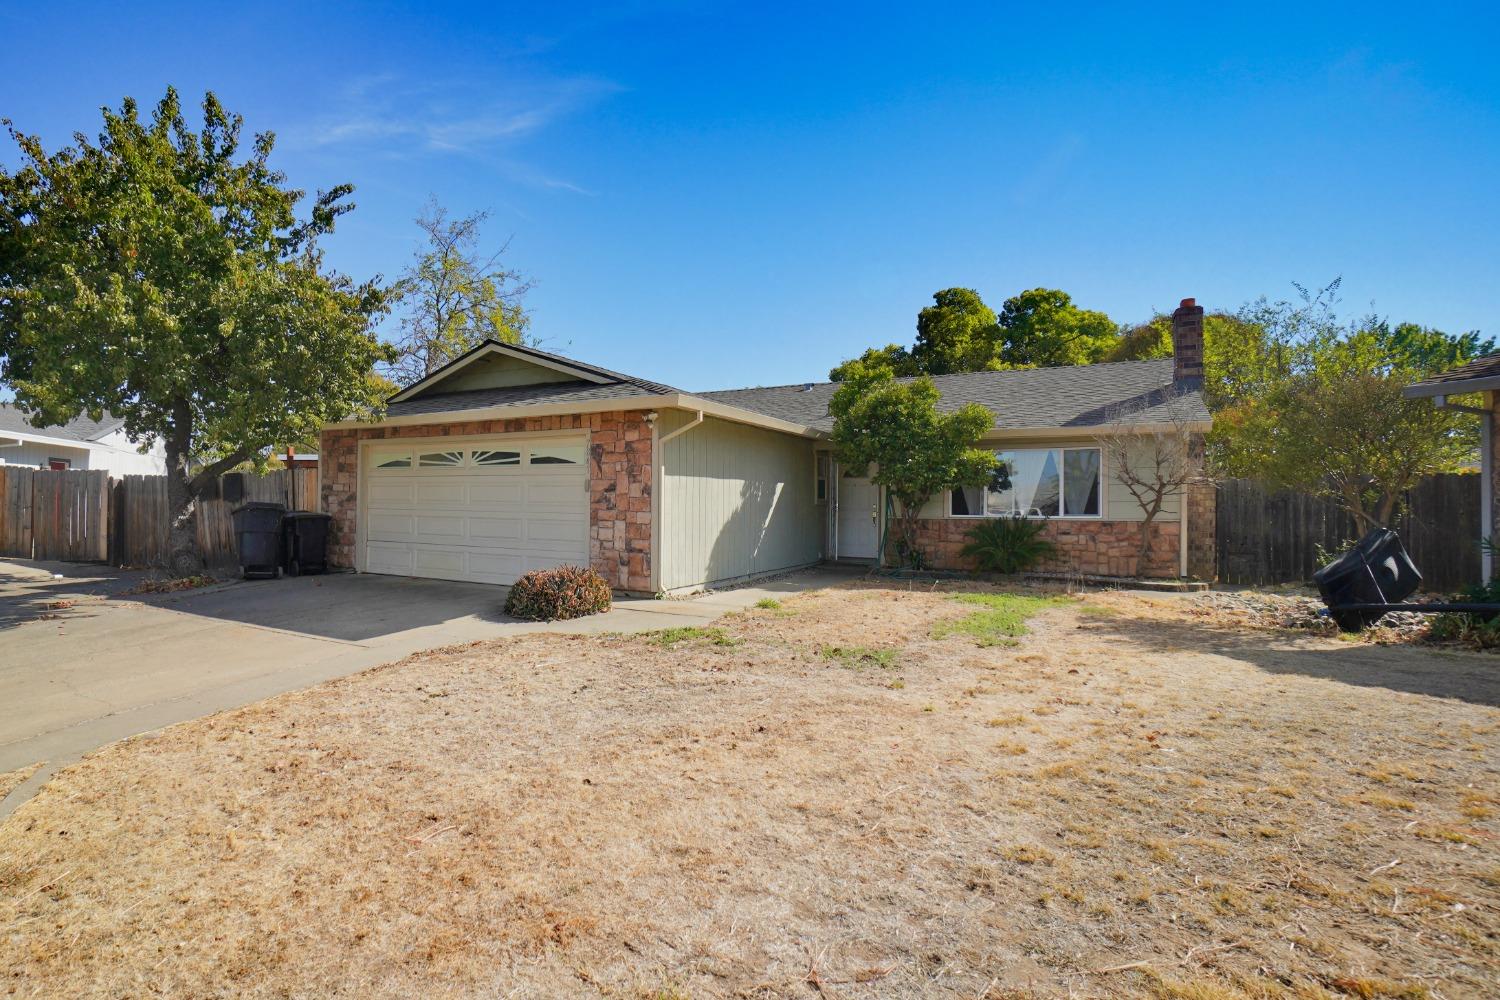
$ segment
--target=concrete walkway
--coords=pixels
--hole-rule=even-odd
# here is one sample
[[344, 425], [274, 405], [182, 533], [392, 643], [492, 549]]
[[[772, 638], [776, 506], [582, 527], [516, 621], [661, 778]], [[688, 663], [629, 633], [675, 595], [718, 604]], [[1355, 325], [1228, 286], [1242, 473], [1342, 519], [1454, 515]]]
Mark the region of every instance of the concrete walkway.
[[0, 561], [0, 774], [42, 762], [45, 766], [0, 803], [1, 818], [31, 795], [54, 770], [105, 744], [384, 664], [425, 649], [534, 632], [629, 633], [703, 624], [769, 596], [783, 596], [848, 578], [842, 571], [810, 570], [757, 585], [680, 600], [621, 600], [606, 614], [569, 622], [525, 623], [501, 614], [506, 588], [395, 577], [347, 574], [237, 583], [173, 595], [133, 596], [126, 592], [141, 581], [140, 575], [95, 566]]

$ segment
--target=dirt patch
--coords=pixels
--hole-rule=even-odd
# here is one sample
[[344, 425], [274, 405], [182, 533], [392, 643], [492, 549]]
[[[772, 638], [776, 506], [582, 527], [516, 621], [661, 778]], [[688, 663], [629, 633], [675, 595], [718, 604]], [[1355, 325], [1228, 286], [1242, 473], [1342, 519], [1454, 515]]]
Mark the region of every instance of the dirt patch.
[[1041, 610], [1009, 647], [933, 630], [975, 610], [942, 592], [893, 585], [835, 588], [727, 617], [701, 634], [662, 639], [540, 636], [445, 650], [104, 750], [60, 774], [0, 829], [0, 981], [19, 995], [682, 997], [1353, 996], [1485, 996], [1500, 976], [1500, 867], [1495, 859], [1500, 683], [1495, 658], [1230, 631], [1192, 615], [1181, 597], [1101, 594]]

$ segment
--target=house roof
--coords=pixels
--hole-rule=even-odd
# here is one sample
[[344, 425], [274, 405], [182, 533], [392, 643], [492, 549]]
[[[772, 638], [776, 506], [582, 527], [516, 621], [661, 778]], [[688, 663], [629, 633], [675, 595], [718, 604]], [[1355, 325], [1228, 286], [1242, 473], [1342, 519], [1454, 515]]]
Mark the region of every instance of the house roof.
[[96, 421], [82, 414], [60, 425], [41, 426], [31, 423], [26, 412], [11, 403], [0, 403], [0, 435], [8, 431], [77, 442], [94, 442], [123, 426], [123, 420], [105, 412], [101, 420]]
[[[1180, 388], [1174, 384], [1172, 358], [1064, 367], [977, 372], [932, 377], [940, 392], [939, 411], [951, 412], [972, 401], [982, 404], [994, 413], [996, 430], [1089, 428], [1109, 424], [1139, 425], [1165, 423], [1175, 419], [1206, 422], [1211, 419], [1200, 390]], [[822, 382], [699, 393], [702, 397], [826, 431], [833, 429], [827, 406], [839, 383]]]
[[668, 389], [654, 390], [635, 382], [613, 382], [604, 384], [584, 381], [572, 381], [530, 385], [477, 389], [443, 393], [432, 392], [387, 403], [386, 418], [497, 407], [569, 403], [638, 396], [652, 396], [676, 391]]
[[[427, 390], [472, 363], [489, 354], [499, 353], [538, 363], [548, 368], [576, 375], [579, 381], [599, 386], [619, 386], [642, 391], [616, 393], [620, 395], [666, 394], [680, 391], [666, 385], [617, 372], [526, 346], [489, 339], [423, 378], [405, 387], [389, 398], [392, 404], [404, 402], [420, 395], [428, 395]], [[457, 392], [442, 395], [459, 395]]]
[[1489, 390], [1500, 389], [1500, 352], [1474, 360], [1458, 367], [1407, 386], [1403, 391], [1404, 397], [1415, 398], [1461, 394]]

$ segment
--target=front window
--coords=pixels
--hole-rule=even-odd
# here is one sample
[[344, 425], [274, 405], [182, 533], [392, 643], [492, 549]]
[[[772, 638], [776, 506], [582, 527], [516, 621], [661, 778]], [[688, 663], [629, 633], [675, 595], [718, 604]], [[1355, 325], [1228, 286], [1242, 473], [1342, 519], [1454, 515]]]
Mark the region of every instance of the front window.
[[1100, 450], [1095, 448], [1060, 448], [996, 451], [999, 464], [988, 486], [956, 489], [950, 493], [950, 515], [957, 517], [1023, 516], [1028, 517], [1098, 517], [1100, 513], [1101, 473]]

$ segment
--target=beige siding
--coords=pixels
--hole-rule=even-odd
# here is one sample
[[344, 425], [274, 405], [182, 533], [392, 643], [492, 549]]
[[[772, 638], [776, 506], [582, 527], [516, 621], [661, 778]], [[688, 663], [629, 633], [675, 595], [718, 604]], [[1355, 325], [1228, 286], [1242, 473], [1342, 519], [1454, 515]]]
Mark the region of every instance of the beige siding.
[[[1144, 512], [1125, 486], [1116, 479], [1108, 453], [1101, 455], [1101, 486], [1103, 493], [1102, 511], [1104, 520], [1139, 521], [1144, 520]], [[1098, 447], [1097, 442], [1079, 438], [1071, 438], [1045, 442], [1033, 440], [1017, 441], [996, 440], [984, 443], [996, 450], [1069, 447]], [[1132, 463], [1138, 471], [1149, 469], [1152, 445], [1151, 438], [1145, 437], [1133, 455]], [[948, 516], [947, 495], [945, 494], [924, 506], [921, 516], [934, 518]], [[1175, 495], [1167, 497], [1164, 507], [1157, 521], [1178, 521], [1179, 497]]]
[[428, 392], [446, 392], [576, 381], [578, 376], [507, 355], [494, 354], [473, 361], [448, 377], [429, 387]]
[[[794, 436], [707, 417], [704, 422], [661, 446], [662, 471], [658, 529], [661, 589], [672, 590], [726, 581], [816, 562], [820, 558], [823, 506], [815, 503], [812, 441]], [[658, 431], [663, 437], [690, 422], [693, 414], [674, 410], [662, 412]]]

